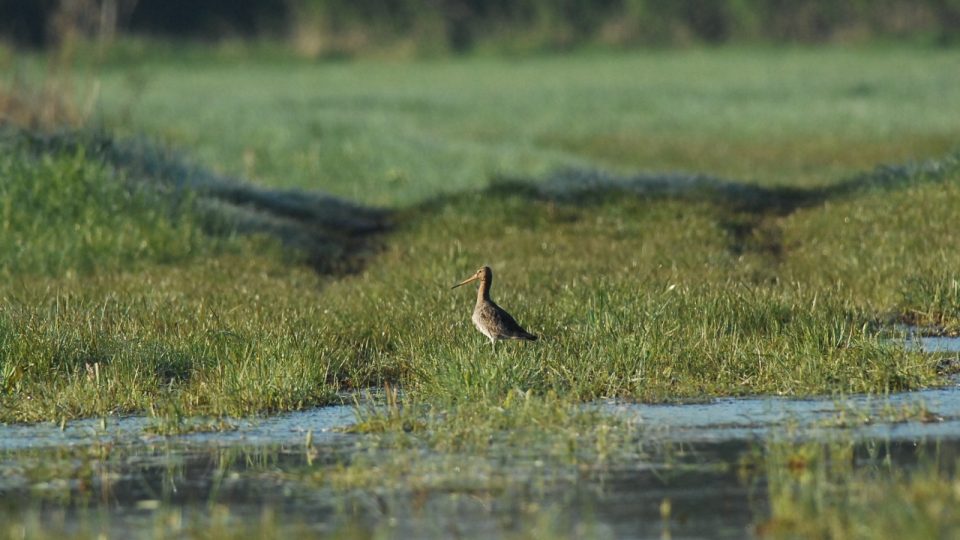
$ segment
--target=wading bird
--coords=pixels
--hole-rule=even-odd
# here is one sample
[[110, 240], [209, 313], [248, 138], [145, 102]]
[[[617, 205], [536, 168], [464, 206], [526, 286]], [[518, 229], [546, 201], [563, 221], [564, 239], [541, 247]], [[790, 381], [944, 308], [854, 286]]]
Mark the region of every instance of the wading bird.
[[538, 339], [535, 335], [529, 333], [520, 326], [513, 317], [490, 299], [489, 291], [492, 284], [492, 270], [485, 265], [473, 275], [451, 288], [456, 288], [476, 280], [480, 280], [476, 305], [472, 316], [472, 320], [477, 329], [489, 339], [495, 353], [497, 340], [516, 339], [534, 341]]

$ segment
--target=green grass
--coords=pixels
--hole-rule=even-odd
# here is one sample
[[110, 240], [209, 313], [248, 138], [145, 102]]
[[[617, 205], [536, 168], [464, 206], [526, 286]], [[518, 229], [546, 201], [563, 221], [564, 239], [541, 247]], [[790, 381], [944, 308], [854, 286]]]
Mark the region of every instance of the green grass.
[[18, 280], [18, 290], [5, 290], [0, 320], [2, 330], [5, 419], [33, 421], [165, 409], [174, 406], [186, 414], [210, 413], [242, 415], [257, 411], [288, 410], [328, 402], [337, 388], [338, 366], [346, 362], [316, 340], [314, 320], [318, 319], [323, 308], [310, 302], [312, 296], [298, 291], [314, 291], [319, 285], [309, 269], [293, 269], [236, 256], [103, 277]]
[[[718, 224], [718, 210], [707, 205], [621, 198], [587, 208], [484, 193], [445, 206], [440, 215], [398, 232], [390, 247], [365, 275], [332, 285], [328, 294], [350, 300], [334, 309], [352, 334], [375, 328], [385, 354], [378, 356], [388, 369], [409, 370], [416, 391], [446, 399], [476, 399], [500, 395], [512, 387], [554, 390], [582, 401], [605, 396], [661, 399], [709, 394], [770, 393], [794, 394], [898, 390], [931, 383], [930, 361], [882, 342], [871, 323], [874, 316], [840, 294], [832, 297], [793, 283], [752, 283], [752, 269], [727, 249], [728, 235]], [[536, 345], [508, 343], [496, 358], [468, 322], [474, 294], [446, 287], [472, 272], [474, 261], [489, 262], [495, 269], [494, 298], [513, 311], [519, 321], [545, 336]], [[470, 211], [479, 203], [490, 207], [481, 216]], [[436, 233], [450, 238], [446, 244], [432, 241]]]
[[[801, 395], [830, 392], [886, 392], [920, 387], [937, 382], [936, 360], [887, 342], [876, 325], [887, 313], [873, 310], [870, 300], [889, 297], [882, 287], [860, 296], [813, 272], [805, 282], [781, 279], [768, 254], [737, 254], [725, 224], [735, 214], [716, 203], [638, 197], [620, 193], [590, 201], [566, 202], [539, 198], [513, 184], [488, 189], [396, 215], [398, 226], [362, 273], [333, 279], [251, 246], [181, 263], [49, 278], [20, 276], [4, 293], [2, 320], [7, 419], [36, 420], [147, 410], [155, 401], [172, 401], [184, 414], [242, 414], [293, 409], [329, 401], [335, 391], [393, 382], [420, 399], [446, 403], [497, 401], [513, 389], [552, 392], [580, 402], [606, 396], [657, 400], [691, 396], [763, 393]], [[473, 271], [479, 260], [495, 267], [494, 297], [543, 338], [537, 344], [505, 343], [495, 355], [468, 323], [475, 294], [448, 287]], [[955, 175], [917, 191], [954, 189]], [[898, 267], [890, 282], [913, 279], [914, 271]], [[953, 237], [944, 235], [937, 254], [945, 254]]]
[[[942, 383], [936, 360], [887, 341], [889, 323], [914, 322], [953, 332], [960, 326], [957, 308], [958, 252], [950, 224], [960, 198], [953, 118], [960, 103], [952, 50], [723, 49], [502, 60], [479, 58], [407, 63], [184, 63], [162, 60], [103, 73], [102, 115], [113, 127], [107, 143], [79, 136], [79, 144], [6, 144], [0, 166], [13, 180], [1, 187], [5, 281], [0, 293], [0, 421], [37, 421], [126, 412], [183, 415], [249, 415], [329, 403], [338, 391], [394, 384], [410, 399], [430, 404], [498, 403], [513, 391], [560, 396], [572, 404], [609, 396], [650, 401], [710, 395], [890, 392]], [[340, 232], [326, 205], [308, 219], [276, 193], [210, 194], [219, 170], [271, 187], [316, 189], [388, 207], [388, 232]], [[469, 323], [474, 294], [448, 288], [483, 264], [494, 267], [494, 298], [542, 340], [536, 343], [504, 343], [495, 356]], [[290, 230], [309, 239], [306, 255], [294, 256], [263, 235], [238, 238], [230, 232], [248, 222], [223, 220], [228, 198], [233, 210], [261, 220], [255, 230], [289, 239]], [[191, 165], [175, 154], [121, 137], [141, 130], [190, 152]], [[937, 166], [873, 170], [878, 162], [901, 161], [938, 155]], [[662, 175], [629, 176], [637, 170], [695, 170], [728, 179]], [[170, 187], [182, 178], [199, 181], [200, 191], [187, 195]], [[340, 213], [360, 215], [370, 209], [333, 206]]]
[[0, 185], [0, 212], [3, 234], [0, 241], [0, 274], [7, 278], [29, 275], [57, 276], [101, 272], [117, 272], [161, 264], [170, 264], [209, 254], [215, 250], [217, 243], [204, 235], [190, 210], [189, 200], [173, 201], [170, 196], [125, 180], [108, 169], [108, 164], [87, 156], [83, 146], [72, 152], [35, 155], [13, 137], [0, 142], [0, 175], [4, 180]]
[[771, 185], [820, 185], [880, 164], [935, 157], [957, 148], [960, 131], [952, 120], [960, 114], [958, 50], [879, 47], [862, 49], [818, 48], [742, 48], [590, 54], [519, 59], [475, 58], [412, 62], [315, 63], [291, 61], [236, 62], [151, 60], [149, 54], [136, 67], [125, 64], [102, 72], [102, 117], [125, 132], [147, 132], [191, 152], [204, 165], [239, 174], [268, 185], [320, 189], [361, 202], [391, 206], [412, 204], [439, 194], [484, 187], [493, 174], [538, 177], [562, 166], [588, 166], [617, 172], [685, 170]]
[[783, 243], [788, 246], [783, 265], [789, 280], [804, 280], [813, 288], [832, 288], [876, 312], [893, 311], [902, 322], [927, 326], [936, 326], [953, 335], [959, 330], [960, 301], [957, 285], [960, 276], [956, 264], [956, 253], [960, 245], [950, 225], [953, 207], [960, 203], [960, 176], [955, 155], [942, 164], [950, 171], [943, 181], [932, 179], [930, 174], [916, 173], [898, 189], [874, 189], [857, 196], [798, 212], [782, 221]]

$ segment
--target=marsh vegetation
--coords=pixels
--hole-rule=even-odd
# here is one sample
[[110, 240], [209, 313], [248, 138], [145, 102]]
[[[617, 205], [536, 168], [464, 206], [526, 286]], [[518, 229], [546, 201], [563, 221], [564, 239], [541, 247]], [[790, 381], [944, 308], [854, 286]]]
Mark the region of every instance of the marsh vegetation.
[[[161, 56], [106, 62], [96, 74], [102, 98], [84, 126], [42, 131], [6, 125], [0, 143], [0, 421], [62, 423], [135, 414], [151, 417], [153, 434], [230, 429], [236, 419], [341, 403], [346, 393], [387, 387], [376, 407], [360, 407], [348, 456], [321, 471], [268, 454], [254, 481], [270, 483], [273, 475], [359, 496], [363, 509], [406, 499], [410, 491], [378, 492], [383, 479], [411, 486], [428, 501], [438, 493], [458, 494], [523, 513], [503, 530], [519, 534], [568, 529], [558, 509], [524, 506], [530, 486], [507, 476], [540, 459], [559, 476], [527, 480], [569, 486], [584, 474], [677, 455], [669, 445], [647, 449], [635, 427], [590, 406], [605, 399], [655, 403], [722, 396], [886, 394], [949, 385], [957, 355], [931, 355], [905, 345], [906, 325], [937, 335], [960, 331], [960, 246], [953, 227], [960, 202], [960, 158], [957, 152], [960, 83], [955, 50], [890, 46], [860, 49], [736, 49], [577, 54], [510, 60], [483, 56], [406, 62], [314, 63], [295, 58], [230, 61], [196, 52], [188, 63]], [[837, 517], [819, 529], [804, 529], [813, 516], [884, 513], [883, 527], [957, 527], [927, 500], [948, 501], [953, 475], [828, 469], [835, 452], [786, 442], [753, 468], [770, 467], [770, 505], [762, 505], [763, 531], [815, 536], [861, 535], [852, 522]], [[542, 339], [535, 344], [501, 343], [495, 356], [469, 325], [472, 299], [448, 288], [483, 263], [497, 271], [497, 298]], [[81, 478], [93, 478], [116, 450], [95, 446], [51, 461], [80, 464]], [[901, 485], [918, 515], [890, 515], [883, 509], [906, 502], [874, 495]], [[195, 534], [232, 536], [234, 521], [201, 523]], [[44, 531], [43, 512], [3, 534]], [[850, 493], [848, 506], [824, 505], [821, 494]], [[277, 532], [273, 510], [261, 515], [263, 530]], [[158, 536], [181, 517], [157, 518]], [[37, 465], [48, 459], [18, 454], [10, 458]], [[642, 503], [670, 515], [662, 499]], [[230, 471], [230, 460], [204, 466]]]

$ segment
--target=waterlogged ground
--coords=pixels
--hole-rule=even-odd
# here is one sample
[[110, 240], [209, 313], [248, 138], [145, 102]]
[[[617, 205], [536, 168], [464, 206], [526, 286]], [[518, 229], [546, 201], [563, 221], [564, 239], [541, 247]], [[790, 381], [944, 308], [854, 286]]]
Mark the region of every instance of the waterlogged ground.
[[[353, 406], [342, 405], [312, 409], [302, 412], [282, 414], [266, 418], [246, 420], [231, 420], [223, 423], [198, 419], [192, 424], [201, 428], [206, 425], [221, 429], [189, 433], [170, 439], [185, 445], [209, 444], [232, 445], [264, 445], [274, 443], [286, 443], [296, 439], [303, 443], [308, 431], [312, 431], [311, 436], [318, 442], [325, 437], [334, 435], [333, 431], [351, 424], [357, 419]], [[16, 424], [0, 426], [0, 450], [12, 451], [51, 447], [71, 447], [95, 444], [119, 444], [124, 445], [149, 444], [165, 438], [154, 434], [160, 424], [147, 417], [131, 416], [120, 418], [78, 420], [64, 423]]]
[[[105, 533], [114, 537], [281, 535], [303, 530], [311, 534], [495, 538], [504, 536], [695, 537], [739, 538], [760, 531], [770, 514], [766, 457], [771, 445], [804, 441], [853, 441], [853, 466], [870, 467], [882, 462], [910, 468], [923, 460], [955, 461], [960, 452], [960, 385], [951, 386], [882, 397], [853, 396], [816, 399], [726, 398], [694, 403], [655, 405], [608, 402], [589, 405], [624, 421], [636, 434], [603, 459], [589, 463], [544, 458], [552, 441], [519, 449], [494, 438], [482, 452], [445, 453], [425, 449], [416, 433], [399, 435], [405, 441], [347, 431], [367, 406], [339, 405], [257, 419], [230, 421], [192, 420], [185, 424], [204, 431], [160, 436], [163, 425], [147, 417], [94, 419], [55, 424], [0, 426], [0, 500], [10, 526], [0, 533], [6, 536], [64, 533], [81, 536]], [[955, 360], [960, 338], [916, 338], [914, 346]]]

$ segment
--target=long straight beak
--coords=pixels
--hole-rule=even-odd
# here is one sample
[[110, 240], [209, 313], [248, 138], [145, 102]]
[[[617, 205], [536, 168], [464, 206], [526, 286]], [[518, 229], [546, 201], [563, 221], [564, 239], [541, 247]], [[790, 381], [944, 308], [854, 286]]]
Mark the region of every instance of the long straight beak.
[[456, 288], [476, 280], [479, 279], [478, 276], [475, 275], [471, 277], [452, 287], [450, 288], [452, 289]]

